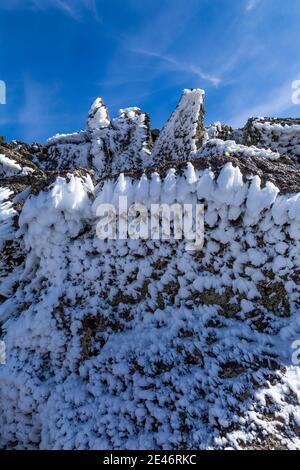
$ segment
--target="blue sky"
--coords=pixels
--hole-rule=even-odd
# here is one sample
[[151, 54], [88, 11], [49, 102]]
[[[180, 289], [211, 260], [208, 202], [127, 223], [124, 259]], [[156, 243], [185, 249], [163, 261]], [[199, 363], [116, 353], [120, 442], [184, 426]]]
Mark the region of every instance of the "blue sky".
[[218, 120], [237, 126], [242, 125], [249, 115], [300, 116], [300, 105], [292, 105], [292, 81], [300, 79], [300, 0], [184, 0], [0, 0], [0, 79], [7, 84], [7, 105], [0, 105], [0, 135], [30, 141], [42, 141], [58, 132], [70, 132], [84, 127], [88, 108], [95, 97], [102, 96], [107, 104], [112, 118], [121, 107], [138, 106], [150, 113], [153, 127], [161, 127], [175, 106], [183, 88], [198, 87], [206, 90], [206, 123]]

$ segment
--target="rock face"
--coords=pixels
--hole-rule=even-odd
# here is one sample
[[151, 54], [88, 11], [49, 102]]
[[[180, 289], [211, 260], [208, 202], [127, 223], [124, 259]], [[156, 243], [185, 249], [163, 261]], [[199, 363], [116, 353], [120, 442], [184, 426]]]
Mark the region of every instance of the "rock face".
[[150, 158], [152, 143], [149, 117], [138, 108], [129, 108], [120, 110], [118, 117], [111, 121], [106, 107], [102, 99], [97, 99], [93, 104], [88, 116], [87, 129], [74, 134], [58, 136], [49, 140], [47, 144], [49, 156], [45, 169], [72, 169], [80, 167], [93, 169], [98, 176], [103, 176], [111, 174], [117, 174], [127, 169], [134, 168], [142, 168], [151, 164]]
[[[90, 111], [86, 130], [72, 135], [54, 137], [44, 148], [17, 143], [4, 144], [0, 148], [0, 193], [0, 308], [1, 338], [6, 344], [6, 364], [0, 365], [0, 447], [11, 449], [300, 449], [300, 380], [298, 343], [300, 336], [299, 308], [300, 302], [300, 174], [295, 153], [288, 156], [276, 144], [252, 146], [239, 144], [242, 132], [217, 124], [205, 130], [203, 122], [203, 93], [199, 90], [185, 91], [177, 108], [160, 134], [151, 132], [148, 117], [137, 108], [122, 109], [117, 118], [111, 121], [101, 98], [96, 101]], [[119, 196], [127, 197], [130, 203], [159, 204], [204, 204], [205, 216], [204, 247], [197, 251], [187, 251], [186, 240], [100, 240], [97, 235], [97, 209], [101, 203], [115, 203]], [[246, 127], [244, 144], [251, 135]]]
[[37, 162], [42, 161], [45, 156], [45, 152], [42, 146], [37, 144], [30, 145], [20, 142], [14, 141], [12, 142], [0, 142], [0, 178], [15, 175], [23, 175], [32, 173], [38, 169]]
[[235, 140], [234, 131], [232, 127], [225, 125], [220, 122], [217, 122], [213, 124], [206, 128], [207, 135], [207, 139], [218, 139], [226, 141], [229, 140]]
[[300, 153], [300, 119], [287, 118], [287, 119], [279, 118], [251, 118], [245, 126], [243, 138], [245, 145], [253, 145], [260, 148], [271, 149], [283, 156], [292, 158], [295, 164], [299, 167]]
[[197, 89], [195, 90], [185, 90], [175, 110], [161, 132], [155, 144], [152, 154], [153, 163], [160, 163], [161, 161], [178, 160], [186, 160], [201, 147], [204, 139], [204, 92]]
[[87, 129], [74, 134], [57, 136], [49, 140], [47, 144], [49, 159], [45, 167], [47, 169], [70, 169], [80, 167], [89, 167], [96, 171], [97, 176], [117, 175], [122, 171], [150, 166], [165, 160], [187, 159], [202, 145], [205, 133], [204, 126], [204, 92], [200, 90], [185, 90], [176, 109], [158, 136], [150, 131], [150, 117], [138, 108], [129, 108], [120, 110], [119, 115], [111, 121], [106, 107], [102, 99], [98, 98], [93, 104], [88, 116]]

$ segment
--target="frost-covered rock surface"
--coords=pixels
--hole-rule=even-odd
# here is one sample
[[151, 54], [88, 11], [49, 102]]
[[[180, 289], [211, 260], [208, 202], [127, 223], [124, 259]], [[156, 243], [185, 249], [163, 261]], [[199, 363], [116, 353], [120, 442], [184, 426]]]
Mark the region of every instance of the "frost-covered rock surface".
[[205, 133], [204, 128], [204, 91], [196, 89], [197, 90], [185, 90], [175, 110], [161, 132], [159, 137], [156, 142], [152, 154], [152, 158], [155, 163], [160, 163], [161, 161], [176, 160], [187, 160], [203, 143]]
[[90, 167], [95, 171], [97, 176], [102, 176], [119, 173], [132, 168], [143, 168], [152, 164], [158, 164], [166, 160], [186, 160], [201, 146], [205, 134], [203, 121], [204, 113], [204, 91], [196, 89], [197, 90], [184, 90], [179, 104], [154, 143], [150, 129], [150, 117], [138, 108], [121, 109], [117, 118], [111, 120], [103, 100], [99, 98], [94, 102], [89, 113], [86, 130], [74, 134], [60, 135], [50, 139], [47, 144], [49, 159], [44, 168], [49, 169], [57, 168], [61, 169], [81, 167]]
[[152, 143], [151, 138], [149, 117], [138, 108], [129, 108], [120, 110], [117, 118], [110, 120], [107, 109], [102, 99], [98, 98], [91, 107], [88, 117], [86, 130], [74, 134], [60, 135], [50, 139], [47, 144], [49, 158], [45, 165], [45, 169], [61, 169], [83, 167], [93, 169], [98, 176], [117, 174], [129, 168], [144, 167], [151, 163], [150, 158]]
[[[87, 130], [71, 136], [59, 136], [49, 141], [45, 149], [23, 156], [25, 165], [1, 148], [0, 154], [15, 161], [21, 172], [8, 171], [0, 178], [0, 308], [1, 338], [6, 344], [6, 365], [0, 365], [0, 447], [12, 449], [300, 449], [300, 369], [292, 358], [294, 341], [300, 339], [300, 211], [300, 169], [271, 145], [266, 149], [241, 145], [214, 132], [209, 134], [198, 119], [203, 111], [203, 92], [197, 90], [184, 93], [179, 105], [153, 146], [148, 117], [137, 108], [124, 109], [112, 122], [100, 98], [95, 102], [89, 114]], [[186, 251], [185, 241], [125, 240], [100, 241], [96, 233], [98, 204], [115, 202], [119, 196], [127, 196], [130, 202], [204, 203], [205, 207], [205, 243], [202, 251]], [[33, 173], [22, 172], [33, 161]]]
[[272, 150], [279, 153], [280, 155], [292, 158], [295, 164], [299, 167], [300, 153], [300, 119], [296, 119], [290, 118], [286, 119], [280, 118], [250, 118], [244, 130], [243, 140], [246, 145], [254, 145], [261, 148], [271, 149]]
[[206, 134], [206, 139], [218, 139], [226, 141], [229, 140], [235, 140], [234, 135], [234, 131], [232, 127], [225, 125], [220, 122], [216, 122], [207, 127], [206, 130], [207, 136]]

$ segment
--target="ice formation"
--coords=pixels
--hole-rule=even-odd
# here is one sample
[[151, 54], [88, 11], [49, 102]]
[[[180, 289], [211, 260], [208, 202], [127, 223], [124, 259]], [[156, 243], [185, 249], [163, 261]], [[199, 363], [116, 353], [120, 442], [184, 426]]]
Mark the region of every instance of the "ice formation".
[[300, 119], [294, 119], [290, 118], [286, 119], [270, 118], [251, 118], [245, 126], [243, 138], [246, 145], [254, 145], [261, 148], [271, 149], [272, 150], [279, 153], [280, 155], [292, 158], [297, 166], [299, 165], [300, 151]]
[[131, 168], [142, 168], [150, 164], [151, 145], [150, 122], [149, 117], [138, 108], [129, 108], [120, 110], [116, 119], [110, 120], [107, 109], [102, 99], [98, 98], [93, 104], [89, 112], [86, 130], [74, 134], [60, 135], [50, 139], [47, 143], [49, 158], [44, 167], [63, 169], [67, 168], [88, 167], [93, 169], [99, 177], [113, 173], [114, 175]]
[[157, 163], [161, 161], [176, 160], [186, 160], [191, 157], [191, 154], [197, 150], [202, 145], [204, 137], [204, 91], [197, 89], [195, 90], [185, 90], [177, 107], [161, 132], [155, 144], [152, 154], [153, 161]]
[[[7, 352], [6, 364], [0, 367], [0, 447], [17, 449], [300, 449], [299, 405], [300, 401], [300, 368], [293, 358], [293, 343], [300, 338], [300, 252], [300, 173], [293, 159], [286, 159], [279, 148], [243, 145], [233, 140], [240, 132], [230, 133], [230, 140], [221, 140], [222, 134], [203, 128], [203, 91], [184, 92], [179, 105], [153, 146], [148, 117], [137, 108], [124, 109], [112, 122], [101, 99], [95, 102], [89, 114], [87, 130], [68, 136], [57, 136], [29, 160], [37, 167], [29, 175], [11, 172], [0, 178], [0, 321]], [[126, 240], [100, 241], [96, 234], [98, 204], [115, 202], [122, 195], [131, 202], [157, 203], [198, 202], [205, 204], [205, 245], [200, 252], [186, 252], [184, 241]], [[1, 150], [9, 160], [12, 148]]]

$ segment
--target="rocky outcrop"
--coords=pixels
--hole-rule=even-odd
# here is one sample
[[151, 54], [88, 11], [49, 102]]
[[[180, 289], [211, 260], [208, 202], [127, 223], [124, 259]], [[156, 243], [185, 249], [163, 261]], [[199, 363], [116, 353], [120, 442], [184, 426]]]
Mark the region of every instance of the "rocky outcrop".
[[[5, 159], [0, 178], [0, 304], [1, 340], [6, 341], [7, 363], [0, 366], [0, 447], [11, 449], [300, 449], [300, 389], [299, 366], [293, 355], [295, 342], [300, 338], [299, 308], [300, 302], [300, 219], [299, 214], [300, 172], [293, 152], [289, 157], [274, 147], [240, 145], [240, 133], [222, 126], [207, 132], [203, 124], [203, 92], [185, 91], [178, 106], [160, 135], [151, 133], [148, 116], [135, 107], [124, 110], [112, 121], [101, 99], [96, 100], [89, 114], [87, 129], [76, 134], [51, 138], [45, 150], [8, 144], [0, 153], [13, 162], [14, 172]], [[98, 207], [101, 203], [115, 204], [120, 195], [132, 203], [155, 204], [204, 204], [204, 247], [190, 252], [184, 239], [163, 241], [149, 239], [101, 240], [97, 237]]]
[[232, 127], [221, 123], [222, 122], [217, 122], [212, 124], [206, 128], [207, 138], [208, 139], [218, 139], [226, 141], [229, 140], [235, 140], [234, 135], [234, 131]]
[[286, 118], [251, 118], [248, 121], [244, 129], [243, 142], [247, 145], [253, 145], [260, 148], [270, 149], [280, 154], [280, 155], [292, 158], [295, 164], [299, 166], [300, 150], [300, 119]]
[[102, 99], [98, 98], [93, 104], [89, 113], [86, 130], [73, 134], [57, 136], [49, 140], [47, 144], [49, 159], [45, 168], [50, 169], [56, 168], [63, 169], [70, 169], [78, 167], [88, 167], [94, 170], [98, 177], [111, 175], [135, 168], [143, 168], [165, 160], [187, 159], [202, 145], [205, 133], [204, 126], [204, 92], [200, 90], [185, 90], [176, 109], [161, 132], [151, 133], [150, 128], [150, 117], [138, 108], [121, 109], [117, 118], [110, 120], [107, 109]]
[[118, 173], [131, 168], [143, 168], [149, 164], [152, 144], [150, 129], [150, 118], [138, 108], [129, 108], [120, 110], [118, 117], [111, 121], [106, 107], [103, 100], [99, 98], [93, 104], [89, 113], [86, 130], [74, 134], [57, 136], [49, 140], [47, 145], [49, 160], [45, 167], [47, 169], [73, 169], [79, 167], [92, 168], [98, 176]]
[[202, 146], [205, 134], [204, 125], [204, 91], [197, 89], [193, 90], [185, 90], [175, 110], [161, 132], [155, 144], [152, 154], [152, 159], [155, 164], [162, 161], [186, 160]]
[[33, 144], [31, 145], [16, 141], [10, 142], [0, 142], [0, 178], [2, 177], [32, 173], [38, 170], [39, 164], [45, 158], [47, 154], [42, 146], [38, 144]]

